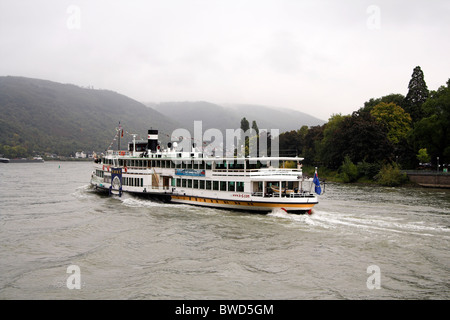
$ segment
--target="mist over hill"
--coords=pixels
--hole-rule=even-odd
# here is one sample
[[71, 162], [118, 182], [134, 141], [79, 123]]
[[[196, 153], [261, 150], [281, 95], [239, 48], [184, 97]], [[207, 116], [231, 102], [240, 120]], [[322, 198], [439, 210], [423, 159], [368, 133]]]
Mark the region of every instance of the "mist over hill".
[[240, 121], [244, 116], [251, 123], [256, 120], [259, 129], [279, 129], [280, 133], [287, 131], [300, 129], [303, 125], [310, 126], [322, 125], [326, 122], [302, 112], [281, 108], [257, 105], [235, 104], [220, 105], [202, 101], [196, 102], [165, 102], [157, 104], [153, 103], [144, 103], [148, 106], [158, 111], [173, 120], [182, 123], [186, 129], [192, 130], [194, 120], [202, 120], [202, 129], [217, 128], [225, 132], [226, 129], [236, 129], [240, 127]]
[[119, 121], [125, 132], [121, 147], [126, 148], [127, 142], [132, 140], [130, 133], [136, 133], [141, 138], [146, 139], [147, 129], [152, 128], [160, 130], [160, 140], [164, 143], [168, 142], [173, 131], [177, 128], [184, 128], [193, 132], [194, 121], [201, 120], [203, 131], [210, 128], [217, 128], [223, 131], [240, 128], [240, 120], [245, 116], [250, 123], [255, 119], [260, 129], [277, 129], [281, 132], [298, 129], [304, 125], [311, 126], [325, 123], [325, 122], [301, 112], [264, 106], [246, 105], [231, 105], [223, 106], [207, 102], [184, 102], [142, 103], [113, 91], [81, 87], [71, 84], [64, 84], [46, 80], [10, 76], [0, 77], [0, 154], [10, 157], [21, 157], [37, 154], [42, 155], [46, 153], [68, 156], [78, 151], [104, 151], [112, 143], [115, 148], [118, 143], [113, 141]]

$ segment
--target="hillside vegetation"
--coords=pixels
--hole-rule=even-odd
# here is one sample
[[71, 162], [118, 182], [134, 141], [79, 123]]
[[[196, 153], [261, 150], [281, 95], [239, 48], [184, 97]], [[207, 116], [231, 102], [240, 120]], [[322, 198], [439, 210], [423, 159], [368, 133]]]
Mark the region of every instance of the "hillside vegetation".
[[[43, 80], [9, 76], [0, 78], [0, 153], [10, 158], [27, 156], [35, 154], [52, 153], [67, 156], [77, 151], [104, 151], [114, 138], [119, 121], [126, 132], [135, 133], [146, 136], [147, 129], [151, 127], [164, 127], [168, 132], [181, 125], [169, 119], [158, 112], [130, 98], [112, 91], [88, 89], [69, 84], [64, 84]], [[127, 136], [124, 140], [128, 141], [131, 137]]]
[[[82, 87], [70, 84], [63, 84], [46, 80], [7, 76], [0, 78], [0, 154], [10, 158], [49, 154], [69, 156], [78, 151], [92, 152], [90, 151], [103, 152], [113, 141], [119, 122], [125, 131], [122, 148], [126, 148], [126, 143], [132, 139], [128, 133], [136, 133], [146, 140], [147, 130], [152, 127], [160, 131], [160, 139], [163, 143], [168, 142], [174, 129], [185, 128], [193, 132], [194, 120], [201, 120], [203, 129], [216, 128], [221, 130], [238, 128], [240, 119], [244, 116], [257, 121], [261, 128], [270, 129], [278, 129], [282, 132], [305, 125], [321, 125], [323, 121], [300, 112], [260, 106], [240, 105], [222, 106], [207, 102], [165, 102], [157, 104], [144, 104], [116, 92]], [[113, 147], [118, 146], [114, 142]]]

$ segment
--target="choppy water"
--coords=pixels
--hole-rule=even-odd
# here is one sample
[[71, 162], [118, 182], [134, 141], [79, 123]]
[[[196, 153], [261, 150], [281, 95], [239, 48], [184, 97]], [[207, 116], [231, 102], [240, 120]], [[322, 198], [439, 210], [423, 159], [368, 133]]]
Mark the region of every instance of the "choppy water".
[[[312, 215], [291, 215], [281, 212], [259, 215], [181, 205], [162, 204], [129, 196], [118, 198], [99, 196], [88, 187], [92, 164], [81, 162], [47, 162], [43, 164], [0, 164], [0, 299], [450, 299], [450, 190], [397, 188], [328, 184]], [[69, 290], [67, 286], [69, 265], [79, 266], [81, 288]], [[380, 270], [374, 274], [368, 272], [369, 266], [377, 266]], [[368, 278], [379, 275], [379, 282], [371, 279], [368, 287]], [[381, 289], [368, 289], [378, 283]]]

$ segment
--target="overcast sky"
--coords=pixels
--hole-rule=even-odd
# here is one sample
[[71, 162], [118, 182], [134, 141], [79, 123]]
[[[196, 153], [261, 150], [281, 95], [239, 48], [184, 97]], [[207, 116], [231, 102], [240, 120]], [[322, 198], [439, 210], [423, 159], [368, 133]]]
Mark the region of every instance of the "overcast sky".
[[0, 0], [0, 76], [11, 75], [38, 78], [84, 86], [113, 90], [142, 102], [183, 101], [207, 101], [220, 104], [229, 103], [259, 104], [295, 109], [326, 120], [334, 113], [349, 114], [363, 106], [364, 101], [392, 93], [407, 94], [407, 86], [415, 66], [421, 66], [429, 89], [435, 90], [450, 78], [450, 0], [410, 1], [374, 1], [226, 0], [183, 0], [73, 1]]

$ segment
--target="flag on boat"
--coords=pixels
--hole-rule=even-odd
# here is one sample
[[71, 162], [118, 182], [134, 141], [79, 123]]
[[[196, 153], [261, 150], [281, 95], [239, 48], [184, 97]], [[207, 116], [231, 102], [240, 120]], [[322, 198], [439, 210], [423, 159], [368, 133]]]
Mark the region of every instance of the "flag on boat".
[[315, 192], [320, 195], [321, 193], [321, 189], [320, 182], [316, 171], [313, 179], [313, 183], [315, 184]]

